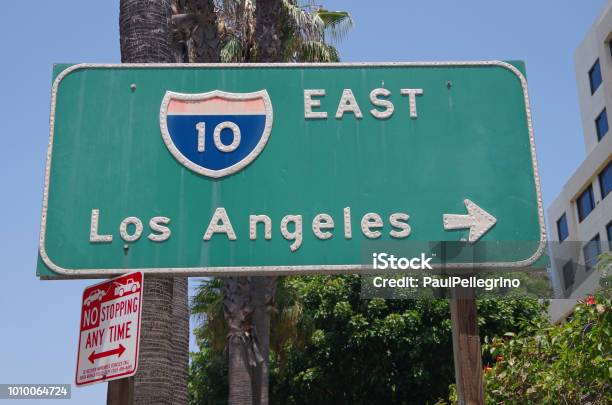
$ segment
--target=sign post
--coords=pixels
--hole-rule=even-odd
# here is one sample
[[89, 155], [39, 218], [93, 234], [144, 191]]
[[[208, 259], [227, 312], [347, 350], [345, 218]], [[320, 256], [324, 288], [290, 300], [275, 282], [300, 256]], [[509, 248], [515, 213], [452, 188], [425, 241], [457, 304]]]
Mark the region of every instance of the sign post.
[[110, 381], [107, 387], [107, 405], [133, 405], [134, 399], [134, 377], [129, 377], [116, 380]]
[[90, 286], [84, 290], [82, 304], [75, 384], [81, 386], [133, 376], [136, 372], [138, 363], [138, 347], [140, 332], [140, 320], [142, 305], [142, 296], [143, 276], [141, 272], [135, 272], [118, 277]]
[[458, 401], [459, 405], [484, 405], [484, 397], [483, 374], [480, 339], [477, 321], [477, 312], [475, 298], [475, 292], [473, 288], [456, 288], [453, 292], [450, 302], [455, 378]]

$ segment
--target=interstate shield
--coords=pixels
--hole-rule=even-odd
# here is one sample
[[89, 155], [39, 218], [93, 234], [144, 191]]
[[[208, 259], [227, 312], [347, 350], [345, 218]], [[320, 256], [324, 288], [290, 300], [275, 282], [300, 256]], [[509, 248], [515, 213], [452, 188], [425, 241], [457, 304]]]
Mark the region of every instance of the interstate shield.
[[273, 118], [272, 104], [266, 90], [249, 93], [233, 93], [215, 90], [204, 93], [190, 94], [167, 91], [162, 101], [160, 111], [160, 126], [162, 137], [167, 147], [176, 160], [188, 169], [207, 177], [218, 178], [238, 172], [250, 164], [263, 150], [270, 136]]

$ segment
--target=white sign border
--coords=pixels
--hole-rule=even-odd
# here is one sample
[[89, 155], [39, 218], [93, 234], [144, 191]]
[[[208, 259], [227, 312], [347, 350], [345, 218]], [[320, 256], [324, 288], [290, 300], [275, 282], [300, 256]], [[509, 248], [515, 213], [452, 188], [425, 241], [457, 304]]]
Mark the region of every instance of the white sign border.
[[39, 255], [47, 267], [60, 276], [42, 276], [42, 278], [58, 279], [63, 278], [96, 278], [102, 276], [109, 276], [141, 271], [146, 274], [189, 276], [271, 275], [326, 274], [357, 273], [372, 270], [371, 265], [322, 265], [264, 266], [207, 267], [149, 268], [119, 269], [67, 269], [55, 264], [48, 255], [45, 248], [46, 225], [53, 143], [57, 94], [60, 83], [69, 74], [79, 69], [146, 68], [262, 68], [305, 68], [370, 67], [470, 67], [496, 66], [506, 69], [516, 75], [520, 82], [523, 92], [538, 209], [540, 240], [536, 251], [528, 258], [512, 262], [450, 263], [435, 267], [443, 267], [449, 269], [485, 269], [489, 268], [518, 269], [527, 267], [535, 263], [544, 252], [547, 239], [545, 225], [543, 204], [530, 105], [526, 78], [517, 68], [508, 62], [494, 60], [490, 61], [455, 61], [421, 62], [305, 63], [238, 63], [216, 64], [167, 64], [163, 63], [113, 64], [82, 63], [71, 66], [60, 73], [53, 83], [51, 97], [50, 128], [49, 142], [46, 157], [45, 177], [39, 243]]

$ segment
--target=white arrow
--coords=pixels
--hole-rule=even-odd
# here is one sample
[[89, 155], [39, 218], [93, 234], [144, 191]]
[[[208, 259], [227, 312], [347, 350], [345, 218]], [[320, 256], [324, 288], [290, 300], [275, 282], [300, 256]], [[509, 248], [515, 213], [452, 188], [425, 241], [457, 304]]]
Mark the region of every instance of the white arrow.
[[496, 218], [478, 206], [469, 199], [465, 199], [464, 202], [468, 212], [468, 215], [447, 214], [443, 214], [443, 224], [445, 230], [465, 229], [470, 228], [468, 239], [469, 243], [474, 243], [488, 231], [496, 222]]

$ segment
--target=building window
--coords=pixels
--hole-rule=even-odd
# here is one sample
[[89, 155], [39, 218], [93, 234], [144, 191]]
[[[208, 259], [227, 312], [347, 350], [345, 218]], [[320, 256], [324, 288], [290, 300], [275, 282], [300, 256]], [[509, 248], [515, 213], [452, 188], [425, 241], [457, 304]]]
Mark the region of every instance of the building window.
[[612, 161], [610, 161], [604, 169], [598, 175], [600, 186], [601, 195], [602, 199], [606, 197], [612, 190]]
[[595, 120], [595, 123], [598, 140], [601, 140], [607, 133], [609, 129], [606, 109], [604, 108], [602, 112], [599, 114]]
[[606, 226], [607, 237], [608, 241], [608, 250], [612, 250], [612, 221], [610, 221]]
[[558, 233], [559, 241], [563, 241], [567, 238], [568, 234], [568, 227], [565, 212], [559, 219], [557, 222], [557, 229]]
[[564, 282], [564, 286], [565, 290], [569, 290], [574, 283], [575, 279], [575, 269], [572, 260], [569, 260], [563, 267], [562, 269]]
[[594, 94], [595, 92], [601, 84], [602, 82], [601, 70], [599, 60], [598, 58], [595, 63], [589, 72], [589, 77], [591, 92], [591, 94]]
[[581, 222], [587, 217], [594, 208], [595, 204], [594, 203], [594, 199], [592, 187], [590, 184], [589, 187], [579, 196], [577, 200], [577, 204], [579, 220]]
[[584, 257], [586, 269], [587, 271], [593, 268], [597, 263], [597, 258], [601, 253], [601, 249], [599, 233], [596, 236], [584, 245], [583, 250]]

